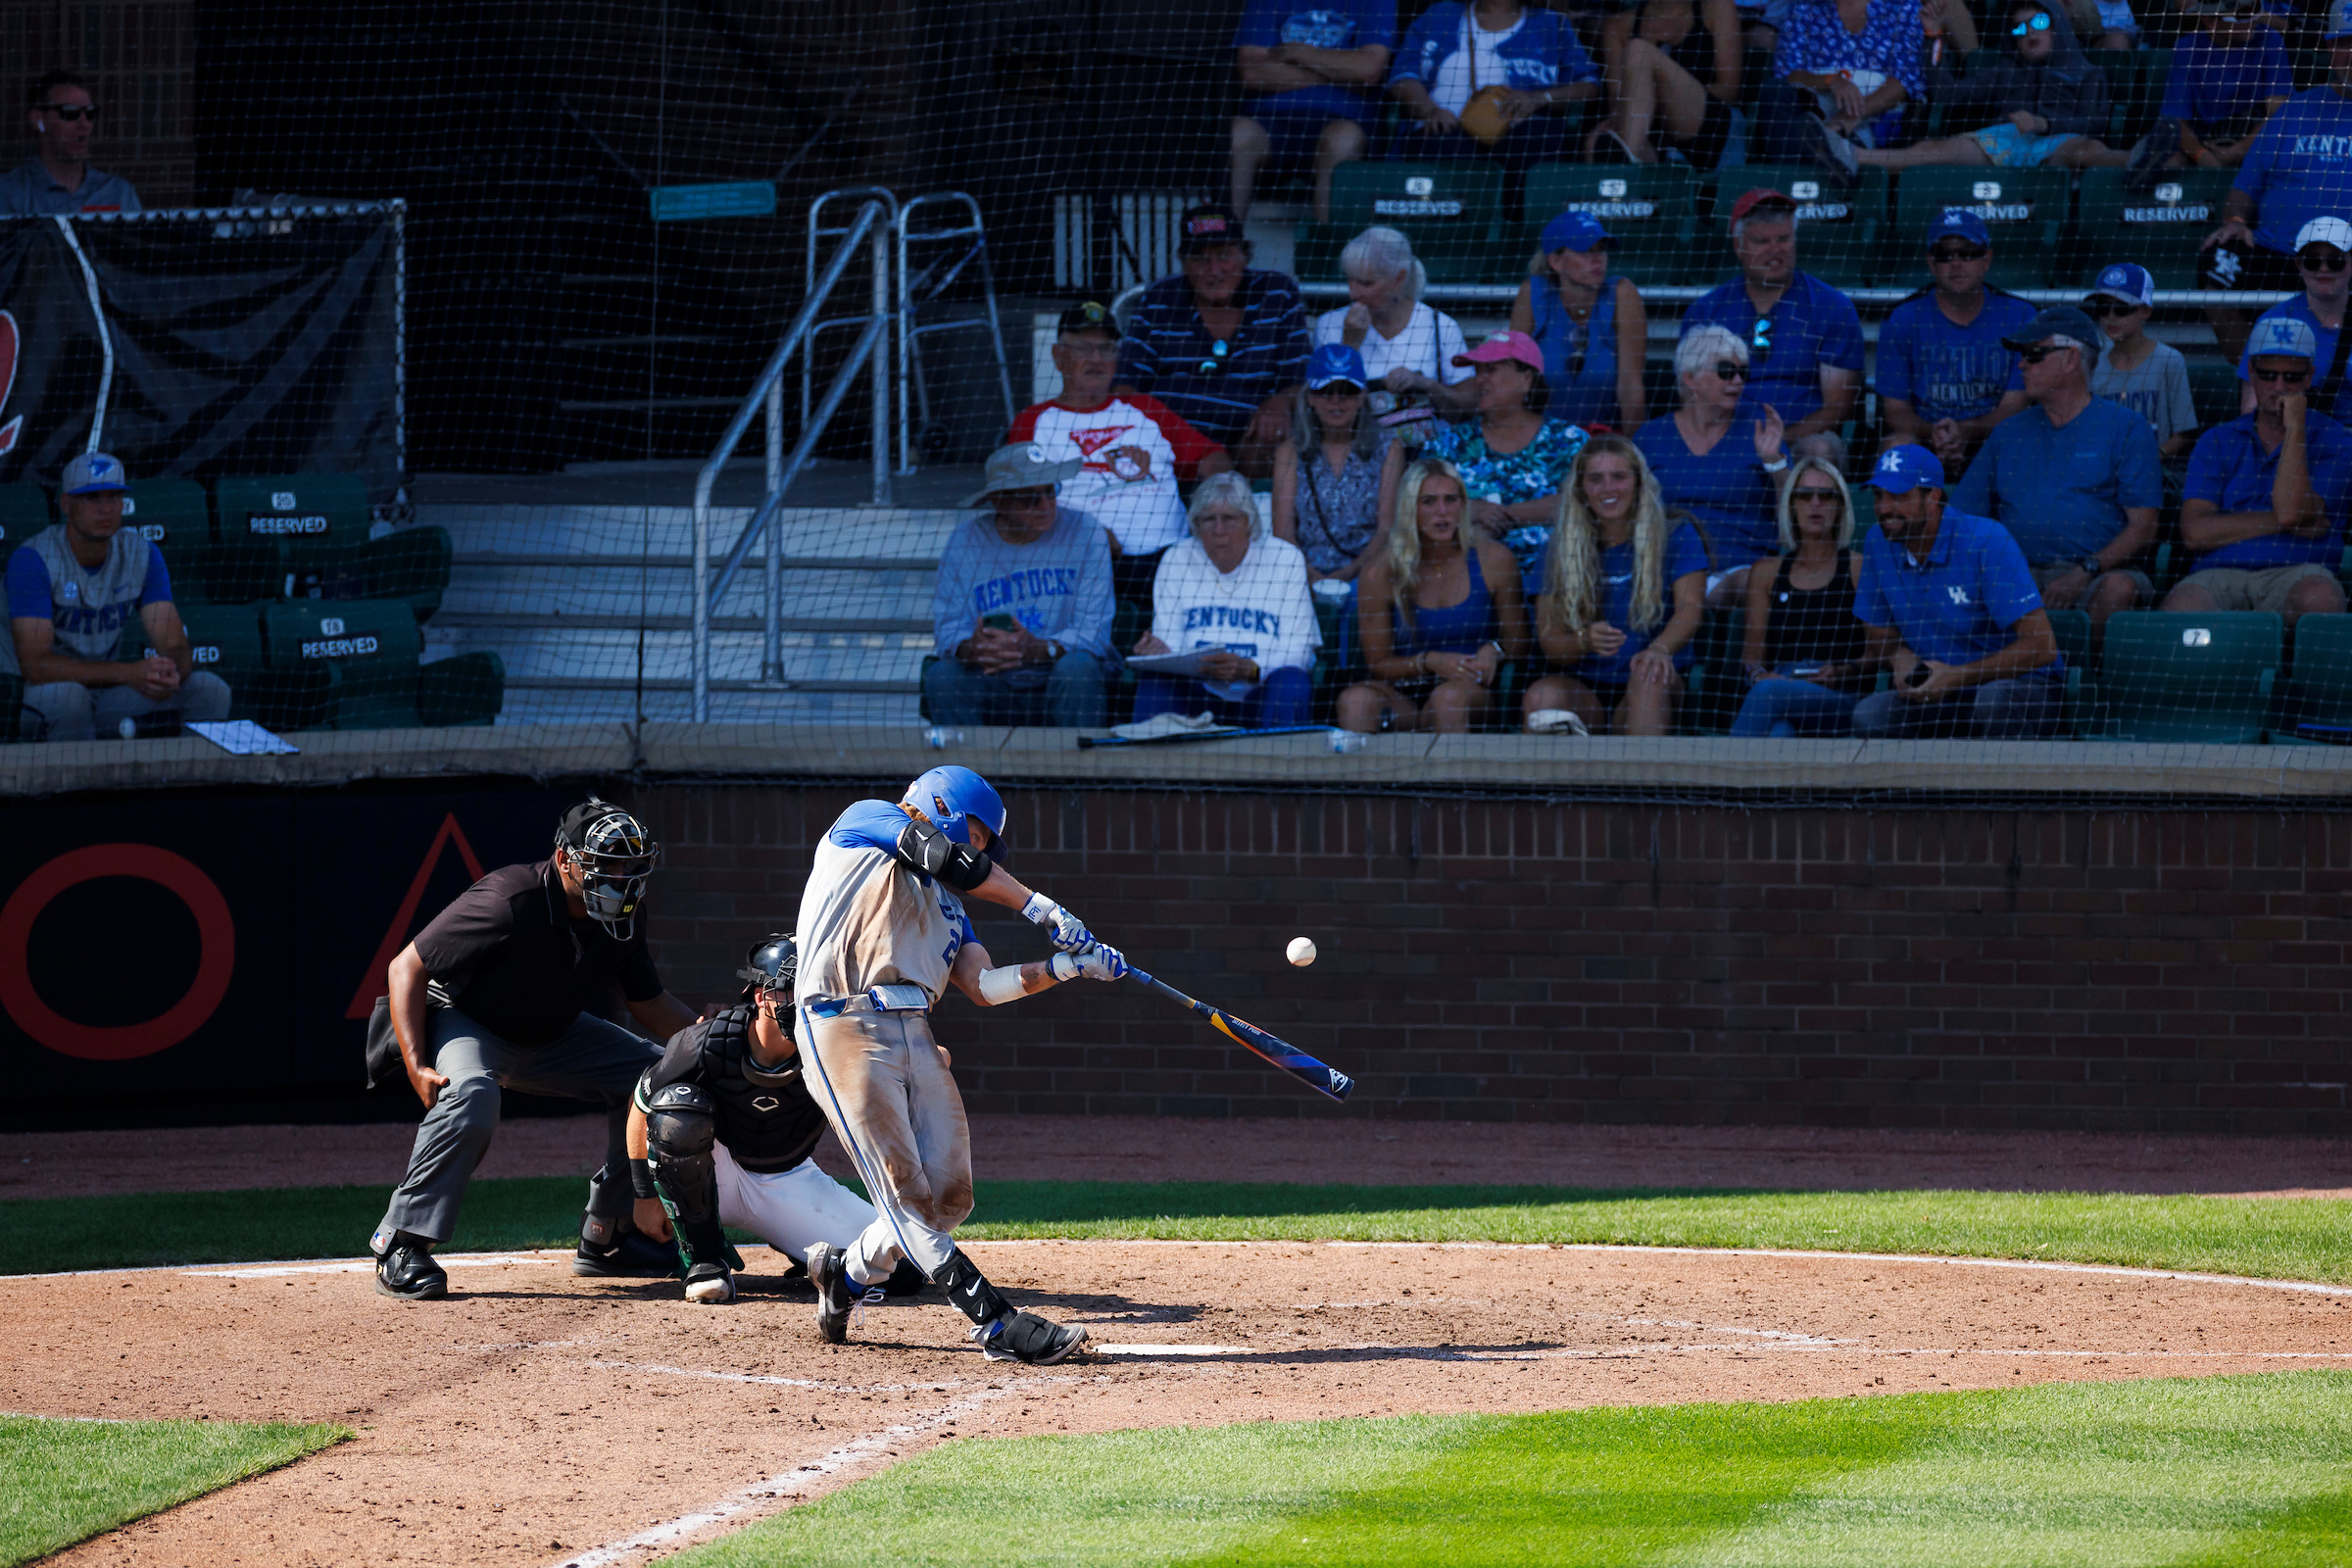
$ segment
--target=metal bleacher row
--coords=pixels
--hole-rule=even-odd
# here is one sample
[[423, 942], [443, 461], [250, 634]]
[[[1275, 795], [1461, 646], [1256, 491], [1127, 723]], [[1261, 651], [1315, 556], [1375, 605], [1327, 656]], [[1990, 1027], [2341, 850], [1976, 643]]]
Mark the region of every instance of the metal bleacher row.
[[[138, 529], [163, 555], [198, 668], [216, 673], [233, 689], [232, 715], [281, 731], [489, 724], [502, 708], [505, 673], [500, 655], [486, 650], [422, 663], [422, 624], [437, 611], [450, 582], [452, 551], [447, 530], [427, 524], [375, 533], [365, 484], [354, 474], [224, 476], [210, 491], [186, 478], [132, 482], [125, 497], [124, 527]], [[0, 571], [13, 551], [57, 520], [47, 494], [34, 484], [0, 484]], [[20, 739], [23, 678], [0, 674], [0, 739]], [[131, 659], [150, 653], [141, 626], [126, 626], [118, 657]]]

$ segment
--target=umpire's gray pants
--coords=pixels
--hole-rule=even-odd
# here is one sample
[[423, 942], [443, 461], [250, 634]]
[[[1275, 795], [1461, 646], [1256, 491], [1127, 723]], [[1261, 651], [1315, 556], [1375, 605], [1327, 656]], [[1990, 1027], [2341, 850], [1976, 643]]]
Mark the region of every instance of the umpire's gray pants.
[[201, 670], [188, 675], [177, 689], [162, 700], [151, 701], [129, 687], [89, 688], [74, 682], [55, 682], [27, 686], [23, 700], [26, 717], [41, 733], [26, 738], [62, 742], [116, 738], [122, 720], [169, 710], [177, 711], [183, 722], [216, 722], [227, 719], [232, 700], [231, 689], [216, 675]]
[[608, 1109], [608, 1143], [604, 1167], [591, 1179], [588, 1213], [601, 1217], [627, 1217], [634, 1195], [627, 1179], [626, 1127], [630, 1096], [642, 1072], [660, 1058], [662, 1048], [608, 1021], [582, 1013], [564, 1034], [535, 1050], [514, 1046], [452, 1007], [430, 1011], [434, 1068], [450, 1080], [418, 1126], [406, 1178], [395, 1191], [376, 1239], [379, 1252], [395, 1229], [439, 1242], [453, 1236], [466, 1187], [488, 1148], [499, 1121], [502, 1087], [538, 1095], [602, 1102]]

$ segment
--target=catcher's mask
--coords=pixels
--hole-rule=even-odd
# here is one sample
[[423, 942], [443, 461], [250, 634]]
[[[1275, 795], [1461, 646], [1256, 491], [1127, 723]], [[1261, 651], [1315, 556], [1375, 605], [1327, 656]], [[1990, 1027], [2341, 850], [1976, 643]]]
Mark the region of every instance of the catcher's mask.
[[579, 872], [587, 910], [614, 939], [625, 942], [633, 937], [635, 916], [658, 858], [658, 848], [643, 825], [629, 811], [594, 797], [567, 811], [557, 829], [556, 843], [571, 858]]
[[[792, 1025], [792, 1001], [797, 975], [798, 950], [791, 934], [769, 934], [750, 950], [745, 966], [737, 974], [745, 983], [738, 1001], [751, 1004], [790, 1033]], [[772, 1004], [762, 1002], [762, 993], [782, 993], [783, 1003]]]

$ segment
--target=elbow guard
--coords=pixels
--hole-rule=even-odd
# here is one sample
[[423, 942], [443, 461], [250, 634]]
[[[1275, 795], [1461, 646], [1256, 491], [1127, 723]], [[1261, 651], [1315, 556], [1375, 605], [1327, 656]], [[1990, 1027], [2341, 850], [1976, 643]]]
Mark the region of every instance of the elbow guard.
[[951, 840], [932, 823], [910, 818], [899, 837], [896, 849], [897, 859], [908, 867], [938, 880], [958, 893], [974, 891], [986, 881], [993, 867], [990, 858]]
[[1019, 963], [983, 970], [978, 978], [978, 990], [989, 1005], [999, 1005], [1021, 999], [1026, 993]]

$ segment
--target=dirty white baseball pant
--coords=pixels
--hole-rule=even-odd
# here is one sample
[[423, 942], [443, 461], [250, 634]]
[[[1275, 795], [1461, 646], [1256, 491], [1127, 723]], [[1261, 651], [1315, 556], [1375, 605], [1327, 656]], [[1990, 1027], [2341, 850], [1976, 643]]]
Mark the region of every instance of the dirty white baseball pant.
[[875, 1208], [821, 1170], [811, 1158], [782, 1173], [748, 1172], [738, 1165], [723, 1143], [715, 1146], [715, 1185], [720, 1224], [752, 1231], [796, 1261], [805, 1260], [808, 1248], [820, 1240], [847, 1249], [875, 1218]]
[[803, 1007], [796, 1036], [805, 1058], [816, 1068], [812, 1093], [858, 1170], [879, 1213], [848, 1250], [848, 1275], [860, 1286], [883, 1281], [904, 1255], [927, 1275], [936, 1275], [956, 1250], [952, 1233], [973, 1209], [968, 1130], [958, 1091], [922, 1011], [859, 1012], [818, 1021]]

